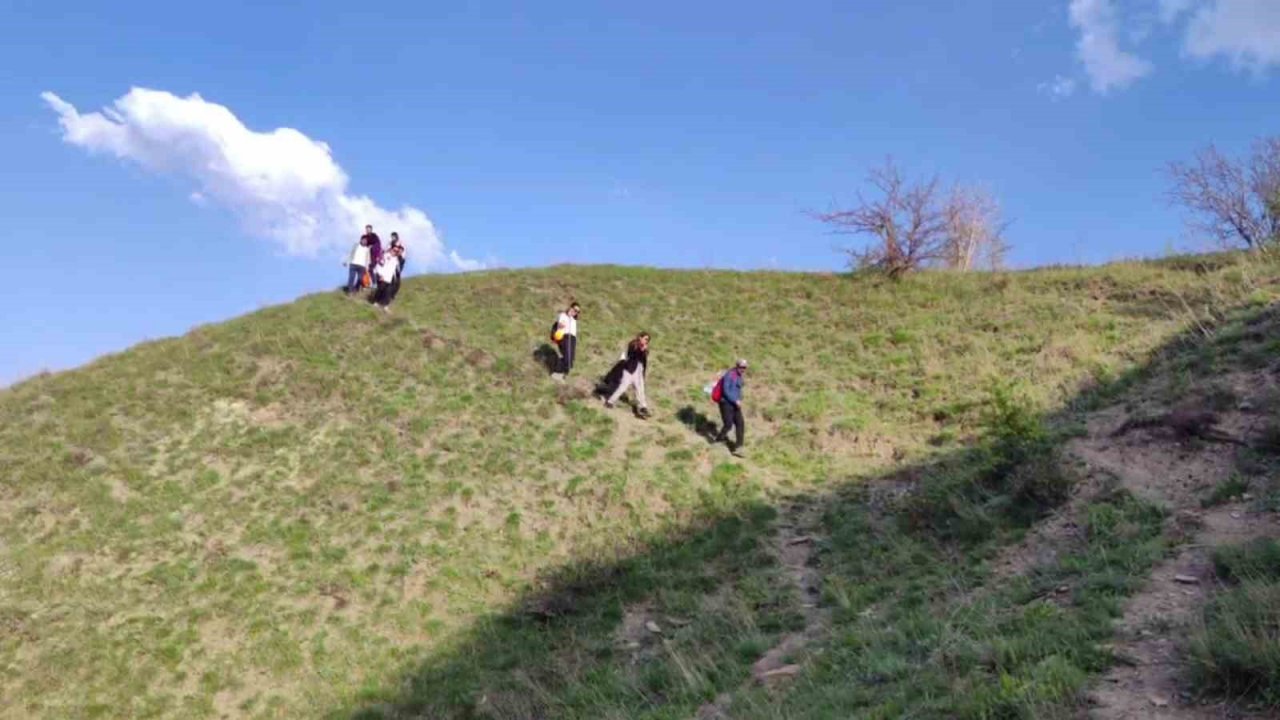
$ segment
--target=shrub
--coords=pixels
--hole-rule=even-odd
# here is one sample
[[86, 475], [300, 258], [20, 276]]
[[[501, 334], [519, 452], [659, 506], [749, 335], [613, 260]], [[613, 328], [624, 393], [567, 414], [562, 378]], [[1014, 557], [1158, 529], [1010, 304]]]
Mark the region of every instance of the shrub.
[[1052, 437], [1040, 418], [1025, 401], [1020, 400], [1007, 387], [997, 386], [993, 391], [991, 405], [985, 422], [993, 438], [993, 462], [984, 479], [989, 490], [1009, 496], [1011, 512], [1019, 522], [1029, 523], [1068, 499], [1073, 481], [1064, 468], [1056, 439]]
[[907, 525], [914, 530], [927, 530], [944, 539], [966, 542], [977, 542], [988, 538], [1002, 525], [1026, 526], [1066, 500], [1072, 488], [1072, 477], [1063, 466], [1058, 442], [1029, 404], [1006, 388], [997, 387], [983, 422], [987, 430], [987, 441], [962, 460], [931, 467], [903, 508]]

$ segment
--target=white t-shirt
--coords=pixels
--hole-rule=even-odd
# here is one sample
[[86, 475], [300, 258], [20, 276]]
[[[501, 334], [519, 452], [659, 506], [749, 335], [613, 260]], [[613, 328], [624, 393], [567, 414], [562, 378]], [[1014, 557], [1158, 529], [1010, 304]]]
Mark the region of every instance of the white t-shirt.
[[348, 260], [348, 264], [368, 268], [371, 256], [369, 247], [357, 242]]
[[561, 312], [558, 318], [558, 324], [564, 331], [565, 335], [571, 335], [576, 337], [577, 333], [577, 319], [571, 316], [566, 312]]
[[398, 261], [392, 256], [386, 253], [374, 271], [381, 282], [389, 283], [393, 282], [398, 268]]

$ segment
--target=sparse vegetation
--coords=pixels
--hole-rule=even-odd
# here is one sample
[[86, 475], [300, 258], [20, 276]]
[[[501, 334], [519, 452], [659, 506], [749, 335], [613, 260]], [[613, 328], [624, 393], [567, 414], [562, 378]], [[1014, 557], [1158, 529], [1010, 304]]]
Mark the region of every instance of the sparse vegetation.
[[1212, 599], [1204, 609], [1202, 622], [1196, 629], [1187, 649], [1192, 679], [1203, 692], [1243, 699], [1268, 708], [1280, 708], [1280, 545], [1273, 538], [1239, 546], [1222, 547], [1214, 556], [1215, 566], [1220, 576], [1232, 585]]
[[[1166, 546], [1160, 511], [1119, 491], [1090, 492], [1079, 539], [1053, 563], [1013, 580], [989, 583], [991, 558], [1067, 497], [1076, 473], [1056, 460], [1084, 410], [1141, 393], [1181, 397], [1202, 378], [1273, 362], [1277, 266], [1230, 255], [1211, 259], [1013, 273], [914, 273], [891, 285], [873, 277], [577, 268], [408, 279], [391, 320], [335, 295], [314, 296], [103, 359], [77, 371], [35, 379], [0, 394], [0, 698], [0, 717], [446, 717], [687, 717], [722, 694], [731, 697], [734, 717], [1052, 716], [1073, 711], [1080, 687], [1111, 660], [1103, 647], [1118, 607]], [[605, 371], [638, 326], [654, 333], [650, 423], [605, 411], [589, 399], [589, 377], [553, 386], [538, 359], [546, 318], [570, 292], [584, 304], [579, 374]], [[742, 463], [698, 436], [712, 410], [700, 388], [738, 354], [752, 358], [746, 405], [752, 456]], [[803, 669], [769, 693], [752, 685], [751, 667], [761, 653], [805, 628], [812, 603], [831, 615], [821, 639], [787, 658]], [[779, 527], [797, 525], [798, 506], [819, 519], [801, 528], [823, 579], [820, 597], [800, 598], [774, 544]]]
[[1033, 574], [990, 587], [984, 586], [981, 560], [992, 547], [983, 540], [940, 545], [928, 534], [902, 533], [842, 504], [829, 515], [830, 547], [823, 557], [831, 566], [833, 601], [837, 608], [831, 645], [793, 691], [781, 698], [757, 692], [734, 706], [736, 717], [880, 717], [1037, 718], [1074, 716], [1080, 692], [1090, 676], [1113, 661], [1104, 645], [1125, 596], [1141, 585], [1147, 571], [1164, 553], [1161, 512], [1119, 490], [1100, 494], [1086, 506], [1083, 542], [1066, 550], [1058, 562], [1038, 568]]
[[1249, 490], [1250, 485], [1248, 479], [1240, 475], [1236, 474], [1214, 486], [1209, 493], [1201, 502], [1202, 506], [1206, 508], [1213, 507], [1239, 499]]

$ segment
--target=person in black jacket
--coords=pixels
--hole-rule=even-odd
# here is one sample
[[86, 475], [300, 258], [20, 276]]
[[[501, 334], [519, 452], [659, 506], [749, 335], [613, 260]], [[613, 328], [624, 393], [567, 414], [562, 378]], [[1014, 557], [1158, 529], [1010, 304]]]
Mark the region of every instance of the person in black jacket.
[[406, 261], [405, 247], [401, 242], [397, 232], [392, 232], [390, 236], [391, 239], [389, 251], [396, 260], [397, 264], [395, 275], [388, 293], [388, 303], [394, 300], [400, 289], [401, 282], [401, 278]]
[[611, 409], [629, 387], [635, 387], [636, 413], [641, 417], [647, 417], [651, 414], [648, 409], [645, 388], [645, 379], [648, 363], [650, 336], [647, 332], [640, 332], [628, 345], [622, 363], [622, 376], [617, 388], [606, 401], [605, 406]]

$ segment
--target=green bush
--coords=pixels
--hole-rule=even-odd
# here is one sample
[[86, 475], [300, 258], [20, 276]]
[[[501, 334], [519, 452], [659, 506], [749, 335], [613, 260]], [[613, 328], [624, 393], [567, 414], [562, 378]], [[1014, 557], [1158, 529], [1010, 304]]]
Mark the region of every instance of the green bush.
[[990, 488], [1008, 496], [1011, 501], [1010, 511], [1019, 522], [1031, 522], [1068, 499], [1072, 484], [1071, 477], [1064, 470], [1057, 442], [1048, 431], [1040, 417], [1027, 402], [1019, 400], [1008, 388], [998, 386], [993, 392], [992, 402], [986, 421], [994, 440], [994, 462], [985, 479]]
[[955, 462], [932, 467], [904, 508], [907, 524], [916, 530], [926, 529], [946, 539], [975, 543], [988, 538], [1002, 525], [1026, 526], [1065, 501], [1070, 495], [1073, 479], [1064, 467], [1058, 442], [1031, 406], [1005, 387], [996, 387], [984, 418], [987, 440], [967, 457]]

